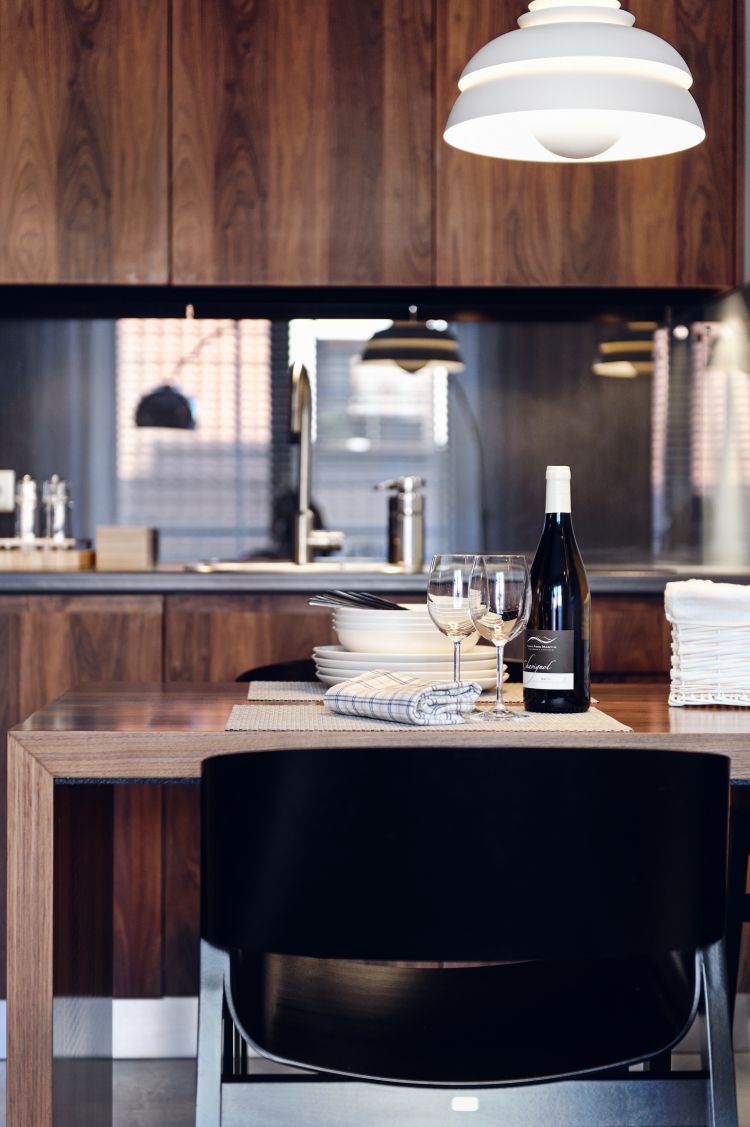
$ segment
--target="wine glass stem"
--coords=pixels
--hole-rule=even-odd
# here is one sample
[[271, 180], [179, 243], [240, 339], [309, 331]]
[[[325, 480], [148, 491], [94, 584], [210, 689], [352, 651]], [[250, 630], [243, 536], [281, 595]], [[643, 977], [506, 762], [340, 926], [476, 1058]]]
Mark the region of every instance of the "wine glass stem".
[[455, 683], [460, 681], [460, 646], [461, 644], [460, 639], [453, 641], [454, 650], [453, 659], [453, 675]]
[[496, 647], [497, 673], [496, 671], [496, 704], [493, 711], [498, 712], [505, 712], [505, 707], [503, 701], [503, 659], [504, 643], [495, 643]]

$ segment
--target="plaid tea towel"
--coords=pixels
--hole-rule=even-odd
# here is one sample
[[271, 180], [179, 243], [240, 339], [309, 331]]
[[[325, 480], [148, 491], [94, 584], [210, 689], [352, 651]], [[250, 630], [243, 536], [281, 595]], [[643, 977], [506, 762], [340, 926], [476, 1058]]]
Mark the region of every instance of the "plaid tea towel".
[[376, 670], [330, 687], [324, 696], [324, 703], [331, 710], [351, 716], [392, 721], [404, 724], [427, 725], [456, 725], [464, 722], [464, 716], [472, 712], [482, 690], [477, 682], [426, 682], [423, 678], [382, 670]]

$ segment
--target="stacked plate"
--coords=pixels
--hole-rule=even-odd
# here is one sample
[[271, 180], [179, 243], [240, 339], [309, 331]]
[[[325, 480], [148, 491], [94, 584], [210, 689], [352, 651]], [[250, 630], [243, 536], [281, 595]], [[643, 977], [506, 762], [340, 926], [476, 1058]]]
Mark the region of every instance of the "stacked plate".
[[[430, 618], [425, 603], [405, 605], [402, 612], [361, 609], [339, 608], [334, 611], [333, 624], [343, 649], [354, 652], [415, 655], [429, 654], [451, 655], [453, 648], [451, 641], [439, 631]], [[475, 634], [462, 643], [462, 653], [474, 649], [479, 637]]]
[[[403, 613], [376, 610], [340, 608], [334, 612], [334, 627], [342, 645], [315, 647], [313, 654], [318, 678], [324, 685], [329, 686], [376, 669], [402, 672], [436, 681], [453, 681], [453, 644], [433, 625], [424, 603], [404, 607]], [[461, 672], [462, 680], [476, 680], [485, 688], [492, 688], [495, 683], [496, 657], [494, 647], [476, 647], [479, 638], [475, 635], [462, 643]]]

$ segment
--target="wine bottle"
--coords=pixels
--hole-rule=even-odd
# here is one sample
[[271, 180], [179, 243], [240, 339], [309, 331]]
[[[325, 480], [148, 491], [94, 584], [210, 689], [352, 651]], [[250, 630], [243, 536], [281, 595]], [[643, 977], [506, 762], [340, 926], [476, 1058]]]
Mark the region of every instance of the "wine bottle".
[[590, 706], [590, 596], [587, 578], [572, 526], [571, 513], [570, 468], [566, 466], [548, 466], [546, 472], [546, 517], [541, 537], [531, 568], [531, 610], [525, 638], [525, 652], [523, 678], [525, 709], [536, 712], [583, 712]]

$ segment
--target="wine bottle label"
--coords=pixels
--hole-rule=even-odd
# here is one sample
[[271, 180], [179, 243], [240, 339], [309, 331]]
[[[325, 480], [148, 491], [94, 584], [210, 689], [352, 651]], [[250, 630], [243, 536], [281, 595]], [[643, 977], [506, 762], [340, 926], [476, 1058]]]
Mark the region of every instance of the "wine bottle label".
[[533, 689], [574, 690], [574, 630], [554, 631], [536, 630], [528, 632], [525, 642], [525, 656], [523, 676], [524, 687]]

